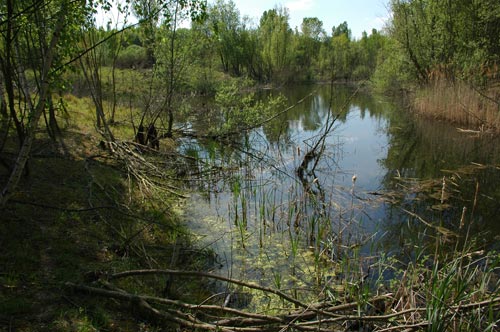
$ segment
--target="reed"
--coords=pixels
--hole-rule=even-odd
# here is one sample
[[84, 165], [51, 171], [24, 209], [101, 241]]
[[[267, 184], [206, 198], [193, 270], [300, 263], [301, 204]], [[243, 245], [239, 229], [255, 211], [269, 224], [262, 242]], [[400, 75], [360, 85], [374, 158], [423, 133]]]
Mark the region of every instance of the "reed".
[[493, 97], [499, 93], [493, 88], [487, 91], [480, 91], [461, 81], [450, 82], [444, 79], [437, 79], [417, 92], [413, 105], [417, 113], [427, 116], [452, 122], [464, 127], [468, 130], [472, 130], [480, 132], [485, 131], [489, 131], [500, 132], [500, 115], [499, 117], [500, 103]]
[[[312, 194], [304, 190], [299, 183], [292, 184], [284, 194], [276, 186], [266, 187], [260, 182], [254, 187], [247, 181], [243, 187], [241, 181], [232, 184], [232, 194], [236, 196], [233, 213], [239, 211], [238, 224], [249, 228], [239, 230], [240, 241], [248, 256], [253, 247], [265, 256], [258, 268], [260, 281], [286, 292], [296, 299], [307, 302], [325, 299], [338, 303], [356, 303], [350, 317], [359, 317], [360, 322], [367, 316], [388, 314], [389, 310], [401, 313], [403, 319], [396, 319], [390, 324], [401, 328], [419, 326], [427, 331], [468, 331], [477, 326], [486, 331], [494, 331], [500, 318], [497, 299], [500, 295], [500, 256], [494, 252], [485, 253], [479, 250], [478, 243], [469, 234], [445, 232], [443, 222], [438, 216], [436, 220], [424, 223], [424, 218], [414, 213], [409, 214], [410, 218], [421, 227], [414, 237], [405, 239], [409, 252], [400, 256], [374, 250], [370, 253], [363, 252], [363, 239], [354, 235], [360, 228], [358, 224], [363, 206], [357, 202], [355, 180], [348, 192], [338, 196], [334, 188], [324, 197]], [[436, 200], [444, 204], [449, 198], [450, 184], [448, 178], [435, 179]], [[473, 220], [473, 214], [466, 221], [462, 214], [456, 222], [457, 227], [465, 230]], [[379, 308], [369, 300], [382, 294], [391, 294]], [[278, 299], [270, 298], [262, 303], [275, 308], [285, 305]], [[373, 324], [374, 330], [387, 328], [386, 323]], [[247, 264], [260, 259], [248, 257]]]

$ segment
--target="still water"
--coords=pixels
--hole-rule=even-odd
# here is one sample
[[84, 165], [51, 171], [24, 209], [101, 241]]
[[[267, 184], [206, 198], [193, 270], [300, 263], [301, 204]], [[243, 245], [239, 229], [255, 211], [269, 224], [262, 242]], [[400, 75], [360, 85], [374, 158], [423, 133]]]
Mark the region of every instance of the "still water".
[[[398, 102], [346, 86], [312, 85], [260, 92], [259, 98], [264, 98], [271, 94], [281, 93], [287, 97], [289, 105], [294, 105], [306, 96], [311, 95], [280, 117], [258, 129], [242, 133], [239, 142], [214, 142], [186, 141], [181, 150], [201, 161], [195, 167], [203, 176], [193, 181], [195, 190], [187, 204], [186, 221], [197, 236], [200, 246], [213, 249], [218, 256], [217, 272], [241, 279], [253, 279], [278, 288], [317, 285], [336, 274], [331, 266], [349, 258], [376, 257], [392, 255], [411, 256], [415, 245], [431, 245], [437, 236], [462, 237], [466, 234], [480, 236], [485, 247], [498, 247], [500, 229], [500, 141], [492, 136], [460, 133], [456, 126], [415, 117]], [[303, 163], [305, 156], [315, 147], [316, 154], [308, 163]]]

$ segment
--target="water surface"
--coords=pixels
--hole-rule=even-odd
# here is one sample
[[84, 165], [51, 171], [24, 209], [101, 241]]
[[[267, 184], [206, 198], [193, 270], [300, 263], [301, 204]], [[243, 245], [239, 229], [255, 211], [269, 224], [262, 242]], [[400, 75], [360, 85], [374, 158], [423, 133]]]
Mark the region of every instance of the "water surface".
[[[207, 165], [220, 166], [221, 171], [207, 173], [195, 183], [197, 191], [188, 203], [187, 219], [190, 226], [199, 237], [200, 245], [211, 247], [218, 255], [222, 267], [219, 272], [243, 279], [253, 279], [278, 287], [319, 284], [333, 273], [328, 264], [336, 265], [346, 257], [353, 257], [411, 253], [416, 241], [428, 241], [423, 235], [427, 223], [443, 227], [459, 237], [466, 232], [480, 234], [486, 246], [495, 246], [500, 235], [500, 206], [497, 202], [500, 197], [500, 145], [497, 138], [482, 135], [468, 136], [459, 132], [455, 126], [414, 117], [399, 103], [342, 85], [331, 87], [314, 85], [260, 92], [260, 97], [278, 93], [285, 94], [291, 106], [312, 92], [311, 96], [278, 119], [252, 131], [241, 133], [240, 141], [231, 143], [188, 141], [181, 149], [205, 161], [199, 169], [207, 169]], [[321, 154], [310, 163], [301, 176], [297, 171], [305, 156], [325, 132], [325, 126], [334, 116], [337, 120], [326, 136]]]

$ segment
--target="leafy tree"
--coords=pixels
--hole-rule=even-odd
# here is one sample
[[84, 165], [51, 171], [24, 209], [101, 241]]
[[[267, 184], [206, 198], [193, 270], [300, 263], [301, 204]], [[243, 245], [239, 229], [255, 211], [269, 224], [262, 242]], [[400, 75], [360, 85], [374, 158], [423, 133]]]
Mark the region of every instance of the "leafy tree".
[[345, 33], [339, 35], [332, 38], [332, 47], [333, 51], [332, 58], [333, 68], [333, 77], [337, 79], [339, 78], [348, 79], [350, 76], [351, 68], [350, 64], [351, 58], [351, 48], [350, 41]]
[[311, 17], [313, 18], [303, 18], [303, 21], [301, 25], [301, 31], [303, 36], [310, 38], [310, 39], [318, 42], [322, 41], [325, 37], [326, 33], [324, 29], [323, 28], [323, 22], [317, 18], [315, 17]]
[[370, 36], [364, 31], [360, 40], [352, 43], [353, 49], [353, 72], [352, 74], [354, 79], [367, 79], [371, 78], [377, 66], [377, 60], [387, 38], [379, 33], [376, 29], [372, 29]]
[[439, 76], [451, 80], [457, 76], [473, 79], [485, 67], [500, 60], [499, 52], [500, 18], [500, 7], [497, 1], [487, 0], [468, 1], [464, 0], [449, 1], [427, 0], [414, 0], [410, 1], [392, 0], [391, 7], [393, 14], [391, 36], [401, 44], [406, 56], [413, 66], [414, 79], [423, 84]]
[[381, 92], [391, 93], [409, 89], [412, 81], [412, 67], [406, 56], [401, 48], [402, 46], [396, 40], [388, 38], [383, 45], [378, 58], [378, 63], [372, 78], [375, 88]]
[[336, 27], [334, 25], [332, 28], [332, 37], [338, 37], [342, 35], [346, 35], [344, 36], [349, 40], [353, 39], [352, 38], [352, 34], [351, 31], [348, 27], [348, 25], [346, 21], [345, 21]]
[[330, 59], [331, 63], [330, 64], [331, 75], [332, 79], [340, 79], [338, 78], [348, 79], [352, 70], [351, 64], [352, 60], [351, 53], [352, 55], [351, 46], [351, 32], [348, 26], [347, 22], [343, 22], [343, 23], [336, 27], [332, 28], [331, 48]]
[[323, 22], [317, 18], [313, 18], [304, 18], [301, 27], [301, 35], [296, 36], [297, 44], [295, 48], [296, 56], [296, 60], [299, 72], [305, 73], [306, 79], [312, 79], [314, 75], [313, 72], [320, 52], [321, 44], [326, 39], [326, 33], [323, 28]]
[[[243, 58], [242, 60], [246, 69], [246, 74], [255, 79], [262, 82], [262, 61], [261, 54], [259, 51], [260, 42], [259, 38], [258, 31], [245, 28], [241, 31], [242, 50]], [[244, 18], [243, 23], [245, 27], [249, 25], [248, 18]]]
[[261, 48], [261, 55], [264, 73], [263, 77], [267, 80], [277, 79], [283, 81], [288, 79], [286, 72], [291, 61], [291, 53], [289, 52], [290, 42], [293, 34], [289, 26], [289, 15], [287, 9], [281, 7], [265, 11], [260, 19], [259, 32], [259, 37]]
[[244, 46], [242, 36], [245, 27], [241, 24], [239, 11], [237, 10], [233, 1], [227, 3], [223, 0], [218, 0], [213, 6], [209, 8], [208, 23], [214, 36], [213, 40], [217, 46], [218, 52], [223, 70], [224, 72], [236, 75], [241, 75], [244, 55]]

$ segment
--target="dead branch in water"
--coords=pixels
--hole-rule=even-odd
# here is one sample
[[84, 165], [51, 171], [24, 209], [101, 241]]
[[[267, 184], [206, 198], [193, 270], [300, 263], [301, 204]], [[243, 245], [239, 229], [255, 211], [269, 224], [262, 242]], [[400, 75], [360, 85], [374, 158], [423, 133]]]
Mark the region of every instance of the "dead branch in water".
[[[351, 101], [361, 88], [362, 84], [354, 91], [344, 103], [338, 112], [334, 114], [332, 109], [333, 101], [333, 80], [330, 86], [329, 112], [327, 118], [322, 130], [314, 144], [310, 148], [304, 155], [304, 157], [296, 172], [299, 178], [306, 188], [308, 187], [306, 177], [306, 171], [310, 174], [314, 174], [314, 171], [325, 149], [326, 139], [331, 133], [336, 123], [340, 116], [349, 111], [349, 106]], [[309, 166], [312, 161], [314, 161], [313, 167], [308, 171]]]

